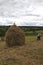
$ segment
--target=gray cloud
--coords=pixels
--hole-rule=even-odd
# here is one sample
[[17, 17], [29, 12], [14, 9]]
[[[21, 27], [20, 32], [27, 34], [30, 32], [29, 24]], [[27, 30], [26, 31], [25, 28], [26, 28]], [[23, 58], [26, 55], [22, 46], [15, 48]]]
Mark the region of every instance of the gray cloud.
[[[36, 7], [40, 7], [41, 4], [43, 8], [43, 0], [0, 0], [0, 15], [3, 19], [4, 16], [6, 18], [7, 17], [11, 18], [9, 17], [20, 18], [22, 16], [26, 17], [24, 16], [26, 16], [39, 17], [39, 18], [34, 19], [35, 21], [41, 21], [39, 20], [43, 21], [43, 18], [39, 19], [40, 17], [40, 12], [38, 14], [36, 10], [37, 9], [39, 9]], [[14, 23], [10, 20], [6, 20], [5, 26], [7, 24], [11, 24]], [[30, 25], [37, 25], [37, 23], [38, 22], [34, 22], [36, 23], [29, 21], [31, 22], [27, 24]], [[23, 22], [24, 20], [20, 23], [20, 25], [28, 25]], [[2, 24], [0, 20], [0, 25], [3, 24], [4, 24], [3, 22]], [[43, 25], [39, 23], [38, 23], [39, 25]], [[34, 13], [34, 11], [35, 11], [35, 12]], [[19, 25], [19, 24], [18, 24], [18, 25]]]
[[[33, 8], [32, 3], [40, 2], [42, 0], [1, 0], [0, 3], [0, 16], [10, 16], [8, 17], [12, 16], [11, 17], [23, 15], [24, 14], [29, 15], [29, 13], [32, 13], [30, 12], [34, 10], [34, 6]], [[31, 16], [32, 16], [32, 15], [31, 14]]]
[[18, 15], [19, 13], [23, 14], [21, 13], [25, 12], [25, 8], [29, 7], [30, 5], [30, 1], [26, 0], [4, 0], [0, 1], [0, 16], [11, 16]]
[[[4, 16], [9, 17], [7, 16], [11, 17], [23, 15], [25, 14], [26, 15], [30, 15], [31, 13], [34, 9], [34, 6], [33, 8], [32, 3], [36, 3], [43, 2], [43, 0], [1, 0], [0, 3], [0, 16]], [[32, 13], [31, 17], [33, 15]]]

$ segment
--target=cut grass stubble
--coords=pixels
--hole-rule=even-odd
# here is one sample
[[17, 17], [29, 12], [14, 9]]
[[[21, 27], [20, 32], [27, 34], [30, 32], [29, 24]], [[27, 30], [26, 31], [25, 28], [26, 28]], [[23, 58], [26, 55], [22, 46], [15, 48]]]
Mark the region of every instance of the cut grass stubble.
[[38, 41], [36, 40], [36, 36], [26, 36], [26, 38], [25, 45], [21, 46], [17, 47], [19, 46], [10, 48], [5, 48], [6, 46], [5, 40], [4, 42], [0, 41], [0, 65], [43, 65], [43, 36], [40, 41]]

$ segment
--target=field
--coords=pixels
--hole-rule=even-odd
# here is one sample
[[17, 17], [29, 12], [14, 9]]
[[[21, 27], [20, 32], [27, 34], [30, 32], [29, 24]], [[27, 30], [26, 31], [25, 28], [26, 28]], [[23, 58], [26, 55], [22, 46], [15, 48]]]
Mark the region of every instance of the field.
[[10, 48], [6, 47], [6, 45], [5, 41], [0, 41], [0, 65], [43, 65], [43, 36], [40, 41], [38, 41], [36, 40], [36, 36], [27, 36], [25, 37], [26, 41], [25, 39], [25, 45], [21, 46], [18, 46]]

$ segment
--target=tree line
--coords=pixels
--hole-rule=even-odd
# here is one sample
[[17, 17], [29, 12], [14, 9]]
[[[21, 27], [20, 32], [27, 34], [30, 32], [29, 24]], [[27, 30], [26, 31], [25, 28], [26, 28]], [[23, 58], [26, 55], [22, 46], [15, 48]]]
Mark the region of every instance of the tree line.
[[[41, 30], [43, 30], [43, 27], [39, 27], [33, 26], [35, 27], [31, 26], [18, 26], [23, 29], [26, 35], [29, 35], [27, 34], [32, 35], [34, 34], [35, 36], [36, 32], [36, 31]], [[5, 34], [10, 26], [0, 26], [0, 37], [5, 36]]]

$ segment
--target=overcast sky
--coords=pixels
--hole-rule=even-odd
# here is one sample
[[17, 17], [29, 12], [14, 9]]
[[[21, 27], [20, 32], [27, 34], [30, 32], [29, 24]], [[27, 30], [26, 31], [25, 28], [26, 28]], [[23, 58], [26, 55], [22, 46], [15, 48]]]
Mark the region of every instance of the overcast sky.
[[33, 26], [31, 25], [36, 26], [43, 26], [43, 0], [0, 0], [0, 25], [10, 25], [14, 23], [14, 21], [16, 25], [21, 26]]

